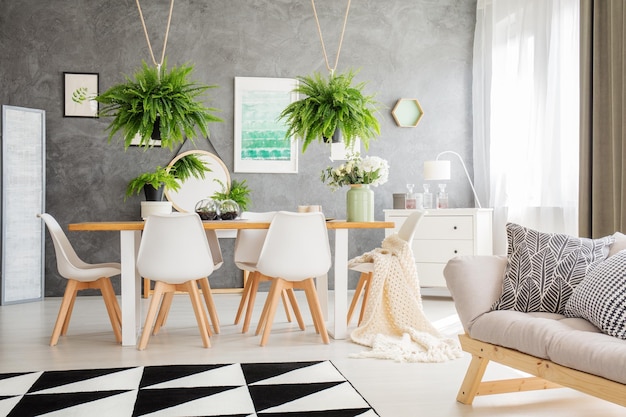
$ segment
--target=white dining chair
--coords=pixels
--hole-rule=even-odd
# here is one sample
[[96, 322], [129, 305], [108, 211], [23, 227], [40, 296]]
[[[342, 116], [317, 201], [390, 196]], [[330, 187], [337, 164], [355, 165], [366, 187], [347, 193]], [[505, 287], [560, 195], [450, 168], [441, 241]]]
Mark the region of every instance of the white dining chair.
[[[359, 326], [362, 321], [369, 293], [369, 285], [374, 272], [374, 266], [373, 262], [351, 262], [348, 269], [360, 272], [360, 277], [355, 290], [347, 315], [347, 324], [349, 325], [360, 296], [363, 292], [363, 298], [361, 304], [361, 309], [358, 322]], [[411, 245], [417, 228], [425, 212], [418, 210], [407, 217], [407, 218], [398, 231], [398, 237]]]
[[[244, 286], [242, 295], [235, 318], [234, 324], [238, 324], [245, 308], [246, 312], [242, 332], [245, 333], [249, 330], [250, 323], [258, 288], [260, 282], [269, 281], [269, 278], [263, 276], [256, 271], [256, 265], [268, 230], [258, 229], [238, 229], [234, 250], [234, 261], [236, 266], [243, 271], [244, 277]], [[291, 322], [291, 316], [288, 304], [291, 303], [293, 309], [300, 326], [304, 329], [304, 325], [293, 290], [285, 290], [281, 294], [285, 312], [288, 321]], [[276, 211], [268, 212], [243, 212], [241, 218], [249, 221], [270, 222], [274, 218]]]
[[121, 263], [104, 263], [92, 264], [84, 262], [76, 253], [58, 222], [48, 213], [36, 215], [43, 219], [51, 236], [55, 251], [58, 273], [68, 281], [54, 327], [50, 341], [50, 346], [55, 346], [58, 342], [59, 336], [66, 335], [78, 291], [89, 289], [96, 289], [101, 291], [117, 343], [121, 343], [121, 312], [109, 277], [121, 274]]
[[256, 335], [263, 331], [260, 345], [264, 346], [269, 338], [278, 302], [284, 289], [304, 289], [315, 328], [321, 336], [324, 343], [330, 343], [314, 282], [315, 277], [322, 276], [328, 273], [331, 265], [331, 257], [327, 229], [324, 216], [321, 212], [305, 213], [296, 213], [280, 211], [274, 216], [268, 231], [256, 265], [256, 271], [271, 280], [271, 287], [256, 331]]
[[[200, 291], [205, 301], [206, 306], [209, 313], [211, 323], [216, 334], [220, 334], [220, 326], [219, 317], [217, 313], [208, 277], [198, 280]], [[223, 259], [221, 251], [221, 247], [215, 230], [205, 230], [206, 235], [214, 265], [213, 271], [219, 269], [223, 264]], [[173, 294], [165, 295], [159, 311], [157, 323], [154, 325], [158, 328], [164, 326], [168, 316]], [[147, 294], [152, 292], [150, 289], [150, 279], [144, 278], [144, 293]]]
[[149, 306], [143, 330], [138, 346], [139, 351], [145, 349], [151, 334], [157, 334], [164, 320], [161, 316], [168, 313], [174, 294], [178, 291], [189, 293], [204, 347], [210, 347], [210, 338], [211, 333], [206, 312], [201, 301], [198, 286], [201, 281], [211, 275], [214, 269], [214, 264], [208, 242], [199, 216], [195, 213], [172, 213], [161, 215], [151, 215], [146, 220], [137, 257], [137, 269], [140, 275], [155, 281], [154, 291]]

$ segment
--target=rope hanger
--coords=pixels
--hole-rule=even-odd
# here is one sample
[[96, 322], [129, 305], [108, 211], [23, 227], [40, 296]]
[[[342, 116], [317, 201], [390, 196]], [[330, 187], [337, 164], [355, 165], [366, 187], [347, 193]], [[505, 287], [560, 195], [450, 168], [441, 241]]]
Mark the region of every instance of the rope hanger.
[[152, 61], [157, 68], [160, 75], [160, 69], [164, 61], [167, 43], [171, 21], [172, 16], [173, 12], [174, 0], [170, 0], [170, 6], [169, 13], [165, 35], [164, 39], [164, 43], [161, 57], [160, 62], [157, 62], [155, 58], [144, 18], [139, 1], [140, 0], [136, 0], [136, 2], [141, 20], [144, 32], [147, 42]]
[[341, 50], [348, 18], [351, 1], [352, 0], [348, 0], [341, 33], [337, 52], [335, 62], [333, 67], [331, 67], [328, 58], [323, 37], [319, 20], [317, 13], [315, 4], [315, 0], [311, 0], [311, 2], [318, 31], [321, 43], [323, 54], [325, 61], [326, 66], [332, 77], [337, 67]]

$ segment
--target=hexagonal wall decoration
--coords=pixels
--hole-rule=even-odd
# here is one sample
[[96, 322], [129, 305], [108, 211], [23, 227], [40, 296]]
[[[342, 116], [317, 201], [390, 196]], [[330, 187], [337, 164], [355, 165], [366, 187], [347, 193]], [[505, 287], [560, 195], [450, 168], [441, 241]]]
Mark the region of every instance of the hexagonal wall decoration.
[[402, 98], [398, 100], [391, 113], [397, 125], [401, 127], [416, 127], [423, 115], [423, 111], [417, 99]]

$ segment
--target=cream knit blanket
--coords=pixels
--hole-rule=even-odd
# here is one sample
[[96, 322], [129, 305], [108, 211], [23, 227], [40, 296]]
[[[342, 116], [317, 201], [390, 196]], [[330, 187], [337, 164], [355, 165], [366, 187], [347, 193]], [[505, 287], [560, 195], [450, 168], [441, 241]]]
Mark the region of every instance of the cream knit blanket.
[[381, 247], [351, 260], [349, 264], [367, 262], [374, 262], [374, 272], [370, 284], [368, 300], [361, 325], [351, 333], [352, 342], [373, 348], [372, 350], [350, 355], [351, 357], [391, 359], [401, 362], [442, 362], [461, 357], [461, 349], [455, 340], [442, 336], [424, 315], [420, 289], [414, 258], [409, 244], [395, 234], [386, 238], [382, 243]]

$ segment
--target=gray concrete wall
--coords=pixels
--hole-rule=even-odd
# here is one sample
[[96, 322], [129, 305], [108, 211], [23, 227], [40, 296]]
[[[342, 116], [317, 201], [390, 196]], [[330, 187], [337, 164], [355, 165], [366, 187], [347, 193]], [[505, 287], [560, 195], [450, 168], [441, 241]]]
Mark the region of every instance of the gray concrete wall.
[[[169, 149], [140, 150], [132, 147], [125, 152], [121, 143], [107, 143], [107, 119], [63, 118], [63, 72], [99, 72], [101, 91], [123, 80], [123, 74], [132, 74], [142, 61], [150, 58], [134, 0], [108, 0], [104, 2], [88, 0], [0, 0], [0, 104], [45, 109], [47, 126], [47, 210], [62, 224], [85, 221], [138, 219], [140, 196], [123, 201], [127, 182], [140, 173], [168, 163], [174, 155]], [[383, 219], [383, 209], [392, 207], [392, 193], [404, 192], [407, 181], [422, 185], [422, 164], [443, 150], [459, 151], [472, 171], [471, 116], [471, 62], [476, 0], [359, 0], [352, 3], [338, 70], [361, 69], [356, 81], [368, 81], [366, 91], [384, 105], [379, 118], [382, 128], [380, 138], [371, 144], [369, 154], [386, 158], [391, 164], [390, 182], [375, 189], [377, 219]], [[252, 210], [295, 209], [298, 204], [322, 204], [328, 217], [345, 217], [345, 190], [332, 193], [319, 179], [320, 171], [328, 165], [329, 150], [316, 144], [299, 156], [299, 174], [233, 174], [233, 101], [235, 76], [290, 77], [326, 70], [310, 2], [303, 0], [178, 0], [175, 5], [167, 50], [169, 66], [189, 62], [195, 64], [195, 80], [220, 87], [210, 91], [211, 105], [220, 109], [224, 123], [211, 125], [211, 139], [197, 141], [195, 148], [213, 151], [221, 157], [236, 179], [246, 179], [252, 190]], [[70, 233], [70, 239], [87, 262], [108, 261], [120, 258], [117, 233]], [[330, 60], [334, 60], [346, 2], [326, 0], [316, 2]], [[156, 56], [161, 54], [169, 1], [142, 1], [142, 6]], [[397, 128], [390, 113], [398, 98], [418, 98], [425, 114], [417, 128]], [[233, 241], [223, 241], [225, 266], [212, 277], [213, 288], [241, 286], [241, 273], [227, 260], [232, 259]], [[452, 208], [472, 205], [471, 192], [460, 167], [453, 162], [454, 178], [449, 185]], [[46, 296], [61, 296], [65, 283], [57, 274], [52, 245], [46, 235]], [[350, 253], [355, 256], [380, 245], [384, 231], [352, 231]], [[187, 144], [183, 150], [195, 147]]]

